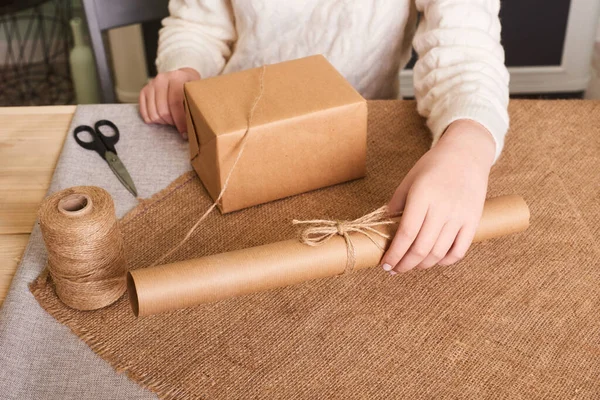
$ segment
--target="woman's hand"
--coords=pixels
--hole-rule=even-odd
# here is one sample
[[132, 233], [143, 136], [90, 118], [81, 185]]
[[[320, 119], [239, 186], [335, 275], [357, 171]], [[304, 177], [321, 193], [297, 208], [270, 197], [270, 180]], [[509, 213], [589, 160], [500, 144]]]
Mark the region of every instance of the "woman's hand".
[[181, 69], [159, 74], [140, 91], [139, 102], [140, 114], [146, 123], [166, 124], [175, 125], [180, 134], [187, 139], [184, 105], [183, 88], [184, 83], [186, 82], [200, 79], [200, 74], [195, 70], [191, 68], [183, 68]]
[[489, 171], [493, 163], [495, 152], [495, 142], [489, 132], [481, 125], [471, 120], [457, 120], [449, 126], [437, 144], [422, 157], [409, 172], [398, 188], [389, 204], [390, 212], [404, 211], [397, 232], [382, 261], [382, 268], [392, 274], [409, 271], [414, 268], [425, 269], [437, 264], [450, 265], [462, 259], [470, 246], [481, 216], [486, 195]]

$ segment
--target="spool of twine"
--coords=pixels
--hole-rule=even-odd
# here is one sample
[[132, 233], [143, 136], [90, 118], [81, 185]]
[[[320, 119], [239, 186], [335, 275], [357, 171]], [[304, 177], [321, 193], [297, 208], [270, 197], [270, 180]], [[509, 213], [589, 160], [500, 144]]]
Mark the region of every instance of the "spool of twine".
[[47, 269], [54, 283], [57, 294], [61, 301], [70, 307], [80, 310], [94, 310], [110, 305], [120, 298], [126, 289], [126, 264], [122, 237], [115, 214], [113, 201], [108, 192], [98, 187], [80, 186], [60, 191], [50, 196], [43, 201], [38, 214], [42, 234], [48, 253]]

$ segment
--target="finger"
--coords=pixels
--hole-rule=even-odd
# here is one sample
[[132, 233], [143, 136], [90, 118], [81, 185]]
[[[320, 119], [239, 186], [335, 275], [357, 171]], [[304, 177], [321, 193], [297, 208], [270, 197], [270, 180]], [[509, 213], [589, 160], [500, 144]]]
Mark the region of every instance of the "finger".
[[405, 207], [407, 195], [408, 195], [408, 191], [410, 187], [409, 180], [405, 178], [396, 190], [392, 198], [388, 204], [388, 209], [391, 214], [402, 212]]
[[169, 108], [169, 101], [168, 97], [169, 81], [164, 75], [160, 75], [162, 76], [157, 77], [154, 87], [155, 87], [155, 97], [156, 109], [158, 114], [162, 120], [168, 124], [173, 125], [174, 123]]
[[445, 220], [440, 215], [436, 215], [430, 208], [416, 239], [402, 258], [395, 267], [394, 271], [401, 273], [409, 271], [422, 262], [431, 252], [436, 242], [445, 223]]
[[428, 256], [419, 264], [415, 267], [419, 269], [426, 269], [434, 266], [447, 255], [455, 240], [460, 229], [460, 225], [451, 223], [449, 222], [444, 225], [437, 240]]
[[152, 123], [161, 124], [167, 124], [159, 115], [156, 108], [155, 97], [155, 91], [153, 86], [148, 88], [146, 99], [146, 103], [149, 117]]
[[388, 249], [382, 259], [382, 266], [384, 270], [389, 271], [393, 269], [403, 257], [414, 241], [420, 230], [427, 213], [428, 205], [419, 198], [408, 194], [403, 215], [400, 221], [398, 229]]
[[169, 86], [168, 93], [168, 105], [175, 125], [179, 133], [183, 134], [186, 130], [186, 121], [183, 100], [183, 85], [182, 81], [172, 80]]
[[140, 91], [139, 102], [139, 110], [142, 117], [145, 123], [151, 123], [151, 121], [148, 115], [147, 106], [146, 102], [147, 103], [145, 90]]
[[459, 232], [454, 242], [447, 255], [443, 259], [438, 262], [439, 265], [447, 266], [455, 263], [463, 259], [473, 240], [475, 233], [476, 229], [476, 225], [475, 224], [471, 225], [467, 225], [462, 227]]

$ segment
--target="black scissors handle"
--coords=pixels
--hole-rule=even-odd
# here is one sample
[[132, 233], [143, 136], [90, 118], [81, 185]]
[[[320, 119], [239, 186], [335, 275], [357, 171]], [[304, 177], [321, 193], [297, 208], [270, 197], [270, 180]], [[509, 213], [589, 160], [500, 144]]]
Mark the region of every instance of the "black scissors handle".
[[[107, 151], [110, 151], [117, 155], [117, 153], [114, 145], [119, 141], [120, 135], [118, 128], [115, 124], [108, 120], [99, 120], [94, 126], [94, 128], [86, 125], [82, 125], [75, 128], [74, 133], [74, 137], [77, 143], [82, 147], [86, 149], [96, 151], [100, 156], [104, 158]], [[112, 136], [107, 136], [102, 133], [100, 127], [107, 126], [111, 128], [114, 133]], [[79, 136], [80, 132], [85, 132], [89, 133], [92, 139], [91, 141], [84, 141]]]

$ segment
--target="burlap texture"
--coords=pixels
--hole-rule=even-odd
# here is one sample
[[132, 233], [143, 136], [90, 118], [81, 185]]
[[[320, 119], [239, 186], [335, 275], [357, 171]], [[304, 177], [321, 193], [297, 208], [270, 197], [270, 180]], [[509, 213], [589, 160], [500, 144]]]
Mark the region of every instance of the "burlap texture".
[[[597, 244], [600, 234], [600, 102], [571, 101], [514, 101], [510, 109], [512, 124], [504, 154], [491, 172], [489, 196], [514, 193], [524, 196], [531, 209], [531, 227], [526, 232], [474, 245], [465, 259], [458, 265], [392, 276], [377, 268], [156, 316], [134, 319], [125, 296], [108, 308], [90, 312], [72, 310], [60, 303], [50, 283], [38, 279], [30, 288], [41, 305], [119, 371], [163, 397], [180, 399], [297, 398], [553, 398], [600, 399], [600, 252]], [[381, 101], [369, 103], [368, 172], [366, 178], [225, 215], [214, 212], [170, 261], [248, 247], [294, 237], [291, 219], [354, 218], [385, 204], [406, 173], [429, 146], [428, 134], [413, 102]], [[190, 172], [122, 218], [122, 225], [130, 268], [146, 267], [178, 241], [211, 202], [195, 175]]]

